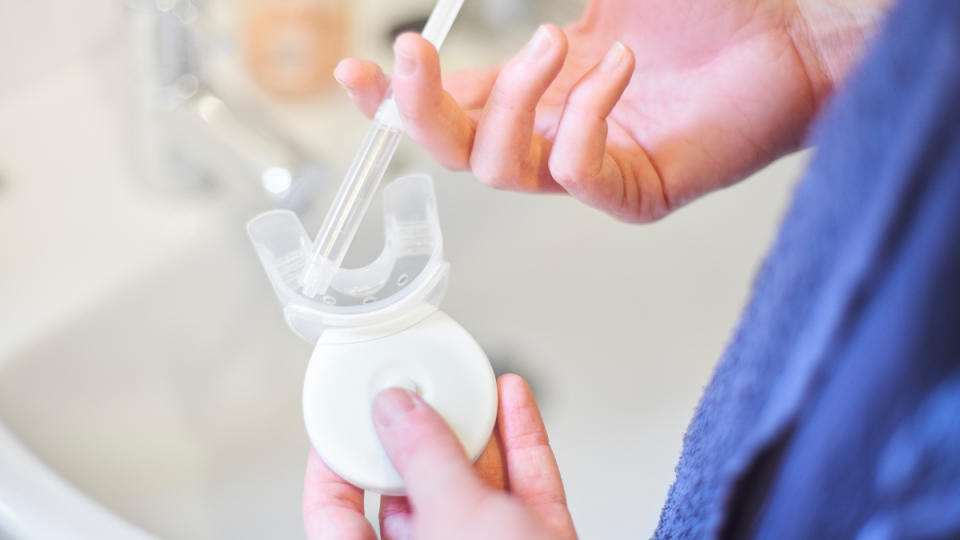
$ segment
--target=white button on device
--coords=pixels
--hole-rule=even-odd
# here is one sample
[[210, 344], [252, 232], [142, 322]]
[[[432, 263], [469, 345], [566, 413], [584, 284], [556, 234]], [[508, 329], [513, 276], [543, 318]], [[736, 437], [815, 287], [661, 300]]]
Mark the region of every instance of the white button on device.
[[375, 394], [380, 392], [389, 388], [402, 388], [419, 395], [421, 393], [418, 385], [410, 379], [401, 375], [395, 375], [391, 377], [387, 377], [383, 383], [376, 386]]
[[395, 385], [416, 392], [440, 414], [455, 432], [471, 459], [476, 459], [486, 447], [495, 423], [497, 408], [497, 388], [493, 371], [482, 349], [462, 327], [442, 312], [437, 311], [414, 326], [388, 336], [352, 343], [328, 343], [321, 337], [315, 349], [306, 373], [303, 398], [303, 411], [309, 437], [318, 454], [331, 469], [350, 483], [367, 490], [391, 494], [403, 494], [403, 483], [381, 447], [371, 419], [372, 399], [380, 391]]

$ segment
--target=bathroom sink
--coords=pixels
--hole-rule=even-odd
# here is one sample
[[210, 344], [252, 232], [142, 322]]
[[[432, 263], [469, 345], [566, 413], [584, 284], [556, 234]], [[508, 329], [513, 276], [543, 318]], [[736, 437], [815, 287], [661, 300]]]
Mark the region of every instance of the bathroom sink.
[[293, 336], [286, 327], [239, 228], [217, 246], [193, 245], [130, 288], [126, 288], [81, 317], [53, 331], [35, 345], [7, 359], [0, 373], [0, 418], [43, 461], [96, 500], [136, 524], [164, 538], [294, 538], [301, 534], [298, 499], [307, 447], [299, 412], [299, 389], [310, 347]]
[[165, 538], [253, 538], [302, 536], [298, 502], [307, 447], [299, 412], [299, 388], [309, 348], [287, 331], [242, 230], [249, 212], [224, 189], [189, 192], [150, 187], [130, 169], [123, 59], [99, 52], [49, 72], [45, 78], [0, 99], [0, 284], [0, 538], [143, 538], [145, 533]]

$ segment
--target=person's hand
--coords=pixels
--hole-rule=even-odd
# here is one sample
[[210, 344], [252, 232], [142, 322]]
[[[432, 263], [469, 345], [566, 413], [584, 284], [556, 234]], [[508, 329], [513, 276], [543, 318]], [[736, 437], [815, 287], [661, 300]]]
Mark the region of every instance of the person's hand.
[[[455, 436], [444, 421], [419, 396], [399, 388], [388, 389], [376, 397], [373, 413], [374, 424], [386, 452], [407, 486], [408, 497], [383, 496], [380, 508], [380, 530], [384, 540], [429, 539], [498, 540], [575, 539], [576, 535], [568, 509], [559, 473], [538, 408], [527, 384], [517, 375], [503, 375], [498, 382], [500, 400], [495, 433], [485, 454], [472, 466]], [[340, 479], [312, 451], [307, 466], [304, 496], [304, 516], [307, 535], [311, 540], [376, 540], [374, 529], [364, 516], [363, 492]]]
[[[393, 91], [410, 137], [452, 170], [471, 170], [482, 181], [499, 188], [536, 192], [562, 191], [627, 221], [650, 221], [707, 192], [735, 182], [779, 156], [798, 147], [815, 112], [836, 81], [835, 53], [855, 57], [863, 45], [859, 19], [848, 14], [839, 0], [593, 0], [582, 20], [563, 30], [549, 24], [540, 28], [527, 46], [499, 68], [453, 74], [442, 81], [437, 51], [417, 34], [404, 34], [396, 40]], [[372, 115], [390, 83], [376, 64], [350, 58], [340, 63], [334, 74], [365, 114]], [[846, 35], [855, 51], [835, 50]], [[804, 13], [816, 13], [818, 28], [812, 28]], [[886, 0], [855, 0], [859, 4], [880, 3]], [[828, 4], [833, 12], [817, 9], [818, 4]]]

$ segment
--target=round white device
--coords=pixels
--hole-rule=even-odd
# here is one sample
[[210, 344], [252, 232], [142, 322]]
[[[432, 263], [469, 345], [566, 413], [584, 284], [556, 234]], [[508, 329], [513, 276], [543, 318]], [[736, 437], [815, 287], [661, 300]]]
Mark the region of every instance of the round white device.
[[345, 342], [342, 335], [328, 331], [318, 341], [307, 370], [303, 392], [303, 412], [309, 437], [318, 454], [331, 469], [350, 483], [369, 491], [390, 494], [402, 494], [405, 486], [381, 446], [371, 419], [371, 407], [374, 396], [381, 390], [397, 386], [416, 392], [441, 415], [457, 435], [471, 459], [477, 459], [486, 446], [494, 426], [497, 410], [497, 388], [494, 374], [484, 352], [469, 334], [455, 321], [440, 311], [435, 313], [411, 327], [396, 333], [359, 342]]
[[318, 294], [304, 286], [315, 248], [299, 219], [292, 211], [275, 210], [259, 215], [248, 223], [248, 232], [293, 332], [316, 345], [306, 374], [303, 395], [303, 411], [308, 434], [318, 454], [333, 471], [355, 485], [378, 493], [402, 494], [404, 485], [382, 449], [372, 424], [371, 407], [375, 394], [391, 386], [405, 387], [420, 394], [449, 424], [473, 459], [484, 450], [494, 426], [497, 409], [497, 390], [494, 375], [483, 350], [461, 326], [437, 309], [446, 289], [449, 266], [443, 258], [443, 244], [432, 181], [427, 175], [410, 175], [396, 180], [383, 189], [383, 203], [385, 246], [379, 257], [366, 267], [346, 269], [335, 266], [329, 286]]

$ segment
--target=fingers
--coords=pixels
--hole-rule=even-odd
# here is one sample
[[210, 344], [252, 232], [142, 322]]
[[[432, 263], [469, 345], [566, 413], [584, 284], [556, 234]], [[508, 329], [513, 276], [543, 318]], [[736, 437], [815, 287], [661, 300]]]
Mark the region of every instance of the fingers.
[[549, 162], [549, 169], [556, 181], [573, 196], [587, 203], [605, 210], [615, 212], [618, 206], [622, 206], [627, 196], [624, 176], [613, 157], [607, 151], [607, 118], [629, 83], [634, 67], [633, 53], [619, 41], [607, 53], [602, 61], [582, 78], [570, 92], [561, 117]]
[[376, 534], [364, 515], [363, 491], [347, 483], [329, 469], [311, 448], [306, 469], [303, 504], [304, 521], [307, 535], [310, 540], [336, 539], [341, 540], [376, 540]]
[[470, 163], [473, 172], [480, 180], [495, 187], [528, 191], [539, 191], [552, 183], [546, 164], [550, 145], [542, 136], [533, 134], [537, 104], [562, 67], [567, 53], [567, 42], [564, 33], [555, 25], [542, 25], [523, 49], [502, 68], [487, 101], [478, 125]]
[[476, 474], [459, 441], [443, 419], [417, 395], [404, 389], [390, 388], [379, 393], [374, 401], [372, 414], [374, 425], [385, 451], [406, 485], [408, 498], [415, 509], [433, 515], [447, 515], [459, 513], [491, 491]]
[[[569, 93], [552, 142], [534, 131], [537, 105], [561, 69], [568, 50], [565, 34], [553, 25], [543, 25], [521, 52], [500, 69], [466, 72], [448, 77], [445, 91], [437, 51], [418, 34], [402, 34], [395, 43], [395, 66], [392, 89], [408, 135], [449, 169], [460, 170], [471, 169], [480, 180], [494, 187], [524, 191], [546, 191], [565, 190], [584, 202], [623, 217], [630, 217], [630, 209], [638, 203], [639, 188], [627, 180], [630, 171], [624, 172], [607, 146], [607, 119], [629, 83], [635, 65], [632, 52], [620, 43], [614, 45], [599, 64], [586, 74]], [[341, 62], [334, 74], [367, 116], [373, 115], [391, 83], [374, 63], [350, 59]], [[472, 109], [483, 104], [482, 112]]]
[[408, 135], [429, 152], [443, 165], [453, 170], [465, 170], [469, 165], [469, 158], [474, 136], [474, 123], [448, 92], [443, 89], [438, 53], [430, 43], [417, 34], [408, 33], [399, 36], [394, 45], [395, 61], [393, 80], [393, 96], [405, 121], [404, 126]]
[[[394, 42], [395, 62], [392, 84], [392, 93], [402, 116], [407, 134], [443, 165], [454, 170], [471, 169], [478, 179], [494, 187], [524, 191], [555, 191], [563, 189], [552, 179], [549, 165], [552, 143], [534, 131], [537, 104], [562, 68], [567, 52], [567, 42], [563, 31], [553, 25], [543, 25], [521, 51], [501, 68], [466, 72], [449, 76], [445, 82], [450, 91], [445, 90], [437, 52], [431, 44], [417, 34], [403, 34]], [[367, 116], [374, 113], [388, 86], [386, 78], [376, 65], [358, 60], [344, 60], [334, 74]]]
[[[374, 115], [390, 86], [390, 80], [378, 65], [369, 61], [351, 58], [340, 61], [334, 72], [334, 77], [364, 114], [370, 118]], [[482, 69], [465, 70], [443, 75], [442, 79], [443, 85], [460, 107], [465, 110], [482, 108], [499, 73], [499, 67]]]
[[379, 510], [380, 532], [383, 540], [407, 540], [413, 538], [413, 530], [412, 515], [408, 498], [403, 496], [382, 496]]
[[558, 467], [549, 443], [546, 431], [539, 410], [529, 387], [522, 378], [516, 375], [503, 375], [498, 381], [501, 402], [498, 414], [498, 423], [503, 444], [510, 491], [524, 503], [555, 531], [569, 531], [573, 528]]
[[334, 72], [334, 77], [344, 88], [357, 106], [366, 116], [373, 117], [389, 86], [389, 80], [378, 65], [372, 62], [355, 59], [345, 59], [339, 63]]

